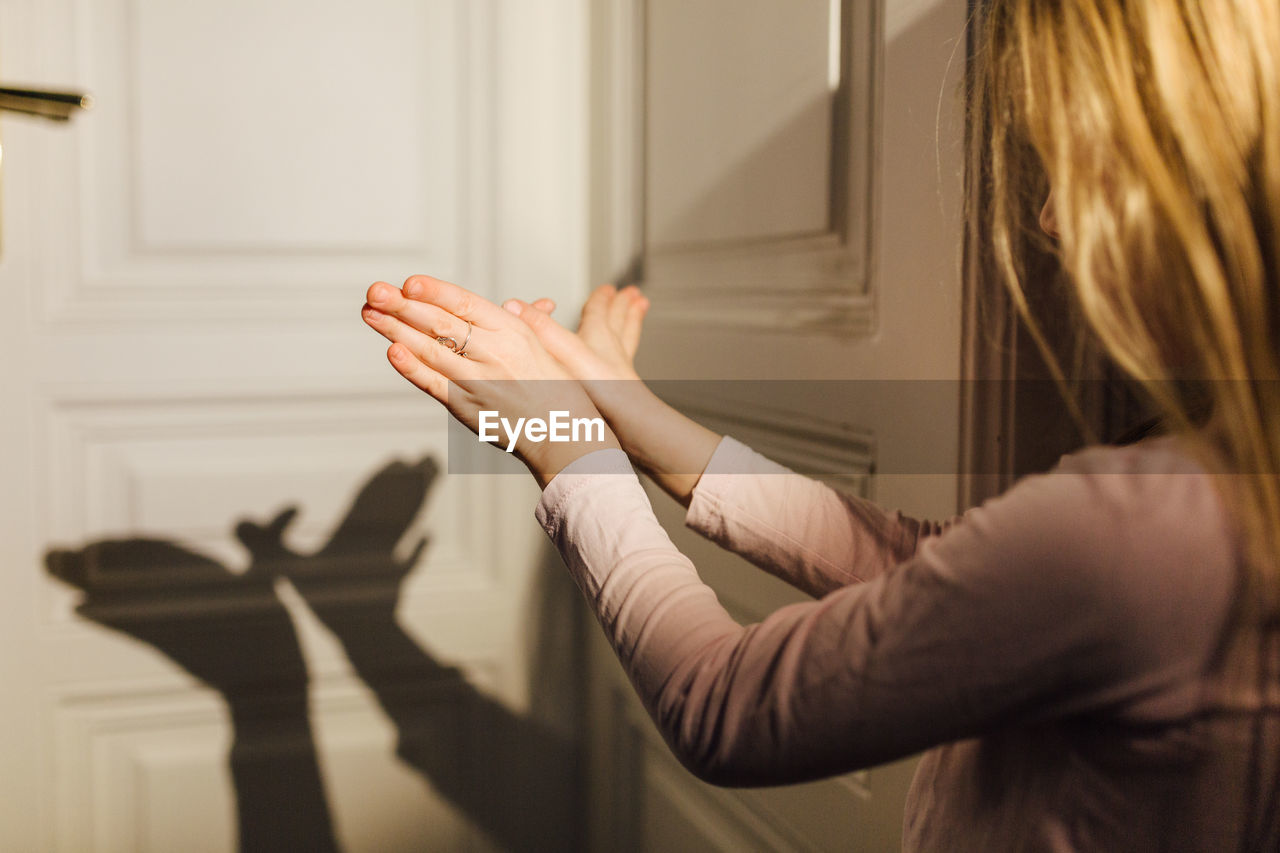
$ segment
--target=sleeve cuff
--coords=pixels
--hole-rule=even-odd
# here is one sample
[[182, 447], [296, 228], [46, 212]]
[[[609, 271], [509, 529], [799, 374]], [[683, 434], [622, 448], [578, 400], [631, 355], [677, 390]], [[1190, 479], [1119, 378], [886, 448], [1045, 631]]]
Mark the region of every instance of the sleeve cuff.
[[735, 478], [741, 475], [793, 474], [789, 469], [770, 460], [733, 438], [725, 435], [717, 446], [693, 491], [685, 521], [686, 526], [696, 531], [706, 531], [717, 526], [721, 507], [735, 487]]
[[535, 518], [553, 539], [562, 517], [562, 508], [572, 496], [599, 476], [625, 476], [636, 480], [635, 473], [626, 454], [618, 448], [608, 448], [589, 453], [573, 461], [558, 473], [543, 491], [535, 510]]

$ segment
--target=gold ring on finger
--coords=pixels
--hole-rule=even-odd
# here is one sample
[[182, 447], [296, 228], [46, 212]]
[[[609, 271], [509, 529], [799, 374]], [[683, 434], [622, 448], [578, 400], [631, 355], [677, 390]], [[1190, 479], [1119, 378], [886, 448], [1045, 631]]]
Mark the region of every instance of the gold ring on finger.
[[465, 358], [467, 355], [467, 347], [471, 339], [473, 330], [473, 326], [470, 321], [466, 321], [468, 328], [465, 338], [461, 346], [456, 348], [455, 351], [459, 356]]

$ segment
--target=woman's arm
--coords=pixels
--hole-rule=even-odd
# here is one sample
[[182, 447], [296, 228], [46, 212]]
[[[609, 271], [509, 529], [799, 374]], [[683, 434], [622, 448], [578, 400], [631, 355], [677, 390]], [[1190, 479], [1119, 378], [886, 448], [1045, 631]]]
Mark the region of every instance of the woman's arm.
[[850, 771], [1002, 727], [1096, 712], [1144, 724], [1187, 719], [1203, 700], [1197, 686], [1216, 647], [1234, 589], [1233, 551], [1215, 494], [1203, 476], [1165, 474], [1099, 477], [1064, 473], [1025, 482], [920, 549], [907, 563], [869, 583], [845, 587], [816, 602], [784, 607], [759, 624], [743, 627], [733, 621], [658, 525], [622, 453], [593, 455], [589, 474], [572, 465], [545, 490], [537, 515], [564, 557], [648, 710], [677, 756], [698, 776], [718, 784], [782, 784]]
[[735, 441], [720, 436], [682, 414], [653, 393], [635, 372], [633, 361], [648, 300], [633, 286], [619, 291], [605, 285], [594, 292], [585, 304], [578, 333], [569, 332], [547, 314], [554, 305], [545, 299], [530, 305], [511, 299], [504, 306], [532, 329], [543, 346], [582, 383], [634, 463], [688, 510], [687, 526], [772, 574], [816, 597], [850, 583], [868, 580], [909, 557], [922, 537], [941, 529], [884, 510], [871, 502], [844, 495], [768, 460]]
[[694, 488], [722, 437], [682, 414], [653, 393], [634, 370], [634, 358], [648, 301], [634, 286], [618, 290], [607, 284], [596, 289], [584, 305], [578, 333], [571, 332], [559, 325], [548, 313], [555, 304], [543, 299], [531, 305], [512, 298], [502, 306], [522, 319], [542, 344], [584, 388], [609, 423], [628, 456], [665, 491], [683, 506], [689, 506]]
[[637, 378], [633, 380], [587, 380], [582, 383], [588, 394], [609, 423], [623, 448], [634, 463], [668, 494], [683, 506], [689, 507], [695, 488], [723, 437], [689, 418], [654, 394], [644, 382]]
[[[563, 556], [650, 712], [678, 756], [705, 779], [729, 784], [774, 784], [823, 776], [887, 761], [934, 744], [1057, 717], [1098, 713], [1136, 723], [1184, 721], [1200, 709], [1203, 678], [1216, 650], [1236, 586], [1236, 549], [1216, 492], [1205, 474], [1176, 470], [1064, 473], [1026, 481], [919, 548], [904, 565], [869, 582], [840, 588], [819, 601], [785, 607], [755, 626], [735, 624], [660, 528], [623, 452], [572, 446], [547, 454], [526, 443], [515, 450], [546, 485], [537, 515]], [[394, 342], [388, 354], [399, 371], [474, 428], [480, 407], [506, 406], [513, 415], [559, 407], [596, 412], [568, 383], [529, 381], [562, 378], [564, 371], [515, 317], [447, 283], [414, 277], [404, 289], [411, 301], [422, 287], [425, 303], [411, 306], [384, 284], [371, 287], [366, 320]], [[474, 348], [440, 346], [437, 339], [472, 341]]]
[[[459, 419], [476, 429], [476, 410], [498, 408], [510, 418], [547, 412], [551, 405], [589, 415], [599, 410], [615, 430], [597, 445], [517, 443], [515, 449], [544, 487], [564, 465], [588, 451], [621, 445], [669, 492], [689, 507], [689, 526], [815, 597], [854, 581], [868, 579], [900, 561], [915, 548], [919, 526], [866, 502], [853, 500], [776, 465], [698, 425], [652, 394], [631, 368], [640, 313], [634, 292], [599, 289], [584, 311], [584, 336], [567, 332], [531, 306], [509, 302], [507, 312], [449, 283], [415, 276], [399, 291], [381, 282], [370, 288], [365, 320], [394, 343], [388, 356], [407, 379], [444, 403]], [[465, 360], [436, 341], [439, 337], [469, 345]], [[577, 376], [587, 376], [581, 387], [564, 371], [566, 358]], [[549, 340], [559, 361], [539, 344]], [[588, 347], [592, 328], [598, 338]]]
[[873, 579], [910, 558], [925, 538], [940, 533], [946, 525], [918, 521], [887, 510], [870, 501], [837, 491], [823, 483], [798, 474], [766, 458], [728, 436], [720, 442], [694, 492], [685, 521], [691, 529], [814, 597], [821, 597], [841, 587]]

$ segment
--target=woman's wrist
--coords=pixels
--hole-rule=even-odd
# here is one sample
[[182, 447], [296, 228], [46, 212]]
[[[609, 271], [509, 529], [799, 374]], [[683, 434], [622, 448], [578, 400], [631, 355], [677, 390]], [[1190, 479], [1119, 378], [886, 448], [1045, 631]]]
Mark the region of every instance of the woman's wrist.
[[659, 399], [639, 377], [632, 379], [583, 380], [581, 384], [594, 405], [605, 418], [626, 449], [629, 434], [643, 433], [645, 415], [651, 411], [653, 402]]
[[575, 383], [570, 383], [573, 390], [557, 400], [557, 407], [545, 418], [530, 418], [522, 421], [523, 427], [517, 426], [520, 435], [515, 445], [515, 452], [544, 490], [559, 472], [576, 460], [595, 451], [606, 449], [621, 449], [621, 445], [613, 429], [582, 387]]
[[587, 381], [583, 384], [592, 400], [611, 427], [621, 446], [636, 466], [642, 469], [679, 502], [688, 505], [693, 490], [722, 437], [689, 418], [658, 397], [642, 380]]
[[583, 441], [551, 444], [545, 443], [534, 446], [521, 454], [521, 459], [534, 477], [541, 489], [545, 490], [560, 472], [577, 460], [591, 453], [608, 449], [621, 449], [621, 445], [612, 431], [606, 430], [602, 441]]

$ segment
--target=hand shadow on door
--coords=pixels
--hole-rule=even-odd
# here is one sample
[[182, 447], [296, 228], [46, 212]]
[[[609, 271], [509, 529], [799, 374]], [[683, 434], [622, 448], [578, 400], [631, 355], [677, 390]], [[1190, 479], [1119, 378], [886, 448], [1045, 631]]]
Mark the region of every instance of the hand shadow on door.
[[429, 457], [413, 465], [397, 461], [384, 466], [367, 481], [324, 547], [303, 555], [284, 544], [284, 535], [298, 510], [291, 506], [268, 523], [240, 522], [234, 531], [252, 558], [242, 574], [172, 542], [139, 538], [96, 541], [79, 550], [50, 550], [45, 557], [49, 573], [85, 593], [77, 612], [90, 620], [150, 644], [226, 698], [233, 730], [229, 762], [236, 800], [241, 851], [336, 851], [340, 847], [327, 801], [308, 708], [308, 674], [292, 619], [274, 590], [277, 577], [287, 579], [319, 619], [341, 642], [357, 675], [370, 687], [397, 733], [397, 755], [497, 843], [510, 850], [565, 850], [577, 847], [575, 809], [578, 755], [572, 738], [532, 716], [518, 716], [468, 683], [457, 669], [437, 661], [400, 626], [394, 615], [403, 581], [428, 545], [422, 539], [404, 559], [393, 554], [440, 472]]

